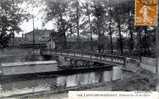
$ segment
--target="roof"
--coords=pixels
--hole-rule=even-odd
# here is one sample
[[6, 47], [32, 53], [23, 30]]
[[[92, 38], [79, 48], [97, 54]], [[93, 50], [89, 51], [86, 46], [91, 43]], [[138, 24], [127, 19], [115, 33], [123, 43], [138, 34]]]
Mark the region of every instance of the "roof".
[[111, 5], [114, 6], [125, 3], [131, 1], [136, 1], [134, 0], [94, 0], [99, 3], [101, 2], [99, 1], [104, 2], [102, 1], [106, 2], [107, 5]]
[[[49, 34], [53, 31], [51, 30], [41, 30], [35, 29], [37, 30], [34, 30], [35, 35], [38, 34], [39, 35], [43, 35], [43, 33], [48, 33]], [[33, 33], [33, 31], [29, 32], [24, 35], [28, 35]]]

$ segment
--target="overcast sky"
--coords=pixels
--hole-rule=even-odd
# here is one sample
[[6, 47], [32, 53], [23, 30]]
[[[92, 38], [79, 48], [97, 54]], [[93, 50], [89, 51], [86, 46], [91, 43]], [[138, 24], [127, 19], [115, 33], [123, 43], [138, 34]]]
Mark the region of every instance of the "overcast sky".
[[[25, 3], [21, 5], [21, 9], [22, 8], [29, 13], [34, 15], [34, 25], [35, 29], [50, 29], [48, 30], [53, 29], [54, 25], [53, 26], [53, 22], [51, 22], [51, 21], [44, 25], [46, 26], [43, 26], [43, 23], [46, 16], [46, 13], [43, 9], [47, 6], [43, 5], [41, 8], [41, 6], [34, 8], [33, 8], [31, 4], [29, 5]], [[22, 34], [29, 32], [33, 30], [33, 19], [29, 19], [27, 22], [26, 20], [20, 24], [20, 26], [22, 30], [23, 31], [16, 35], [17, 36], [22, 36]]]

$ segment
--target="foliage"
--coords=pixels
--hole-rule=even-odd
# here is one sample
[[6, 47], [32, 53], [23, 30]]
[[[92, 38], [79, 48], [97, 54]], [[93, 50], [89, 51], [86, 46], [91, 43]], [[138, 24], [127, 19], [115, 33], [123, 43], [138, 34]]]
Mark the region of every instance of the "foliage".
[[23, 21], [22, 20], [26, 19], [26, 16], [23, 14], [21, 9], [19, 8], [18, 3], [20, 3], [19, 1], [13, 0], [1, 0], [0, 3], [0, 47], [2, 47], [3, 48], [8, 46], [8, 43], [11, 37], [14, 37], [14, 34], [19, 32], [22, 30], [19, 27], [19, 23]]
[[[134, 27], [134, 2], [131, 0], [116, 2], [113, 0], [102, 0], [98, 1], [94, 0], [59, 0], [61, 1], [55, 0], [46, 0], [47, 8], [47, 20], [49, 21], [51, 20], [56, 21], [56, 30], [57, 34], [55, 35], [63, 35], [65, 42], [65, 46], [68, 38], [74, 38], [71, 40], [77, 40], [77, 44], [78, 44], [84, 40], [89, 40], [91, 44], [91, 42], [97, 41], [97, 46], [90, 46], [91, 50], [96, 49], [97, 49], [102, 52], [108, 51], [111, 50], [111, 54], [115, 52], [113, 51], [119, 49], [117, 53], [120, 53], [120, 55], [124, 55], [125, 51], [129, 51], [129, 55], [133, 55], [137, 51], [140, 53], [143, 49], [143, 55], [149, 54], [150, 56], [150, 50], [151, 50], [153, 46], [154, 45], [147, 40], [151, 40], [151, 42], [154, 42], [154, 30], [153, 28], [150, 32], [148, 27]], [[87, 38], [85, 39], [82, 38]], [[140, 55], [142, 54], [137, 54]]]

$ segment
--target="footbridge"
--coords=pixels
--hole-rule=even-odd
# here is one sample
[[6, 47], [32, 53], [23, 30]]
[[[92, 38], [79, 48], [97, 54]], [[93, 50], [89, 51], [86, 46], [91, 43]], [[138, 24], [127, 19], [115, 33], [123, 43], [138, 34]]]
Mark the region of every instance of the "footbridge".
[[49, 55], [62, 56], [66, 58], [74, 59], [76, 60], [80, 60], [92, 62], [94, 62], [110, 65], [126, 65], [126, 57], [122, 56], [113, 55], [107, 54], [96, 53], [90, 52], [79, 51], [67, 50], [59, 51], [48, 49], [42, 49], [40, 53], [42, 54], [40, 55]]

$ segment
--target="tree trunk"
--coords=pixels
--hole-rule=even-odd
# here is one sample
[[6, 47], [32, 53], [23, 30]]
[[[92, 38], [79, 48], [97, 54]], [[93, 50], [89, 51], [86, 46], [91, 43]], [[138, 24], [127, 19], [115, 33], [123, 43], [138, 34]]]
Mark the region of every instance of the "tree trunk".
[[109, 30], [110, 34], [109, 32], [110, 40], [110, 44], [111, 54], [113, 54], [113, 40], [112, 35], [111, 24], [109, 24]]
[[139, 54], [140, 60], [141, 62], [142, 50], [142, 37], [141, 32], [140, 30], [138, 34], [139, 38], [138, 42], [139, 44], [138, 43], [139, 46]]
[[130, 35], [129, 46], [129, 50], [131, 55], [132, 55], [134, 47], [134, 41], [132, 28], [130, 24], [129, 25], [129, 31]]
[[121, 31], [121, 25], [120, 20], [119, 18], [118, 25], [119, 34], [119, 38], [120, 50], [120, 54], [123, 55], [123, 43]]
[[79, 26], [79, 2], [77, 1], [76, 16], [77, 17], [76, 21], [77, 19], [76, 23], [77, 21], [76, 25], [77, 23], [77, 37], [78, 49], [81, 47], [80, 43], [80, 39]]
[[101, 53], [102, 53], [104, 49], [103, 48], [103, 44], [104, 40], [103, 42], [103, 36], [104, 36], [101, 32], [101, 17], [98, 17], [97, 26], [98, 40], [98, 52]]
[[90, 37], [90, 47], [92, 51], [93, 49], [93, 39], [92, 34], [93, 36], [92, 29], [91, 31], [92, 27], [90, 18], [90, 14], [88, 15], [89, 23], [89, 29], [91, 34]]
[[62, 46], [61, 47], [62, 49], [66, 49], [67, 47], [67, 43], [66, 36], [65, 31], [66, 33], [65, 25], [66, 25], [62, 17], [62, 14], [60, 14], [60, 26], [59, 35], [60, 33], [59, 38], [63, 38], [61, 39], [59, 39], [61, 43]]
[[148, 42], [152, 42], [148, 40], [150, 39], [148, 37], [151, 35], [148, 35], [148, 31], [146, 26], [144, 29], [145, 33], [144, 38], [144, 44], [143, 42], [144, 46], [143, 44], [144, 48], [144, 51], [145, 55], [150, 55], [151, 54], [150, 49], [150, 43]]

